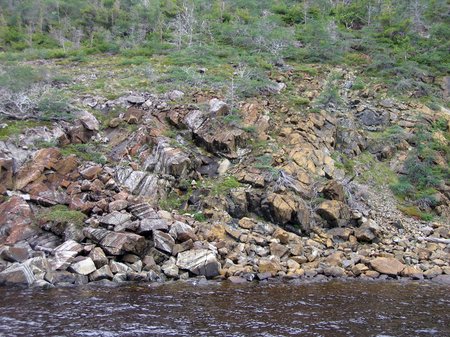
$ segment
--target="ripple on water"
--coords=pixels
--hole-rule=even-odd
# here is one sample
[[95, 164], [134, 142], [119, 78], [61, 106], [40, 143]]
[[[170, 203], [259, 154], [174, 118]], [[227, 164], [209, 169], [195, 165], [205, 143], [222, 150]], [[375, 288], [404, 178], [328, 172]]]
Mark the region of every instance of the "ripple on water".
[[154, 287], [123, 287], [110, 289], [90, 288], [53, 289], [46, 291], [0, 289], [0, 336], [103, 336], [107, 337], [132, 336], [283, 336], [375, 336], [379, 337], [402, 336], [450, 336], [448, 311], [450, 302], [447, 287], [423, 283], [395, 283], [331, 282], [327, 283], [300, 285], [286, 284], [256, 284], [233, 285], [224, 283], [192, 284], [175, 283]]

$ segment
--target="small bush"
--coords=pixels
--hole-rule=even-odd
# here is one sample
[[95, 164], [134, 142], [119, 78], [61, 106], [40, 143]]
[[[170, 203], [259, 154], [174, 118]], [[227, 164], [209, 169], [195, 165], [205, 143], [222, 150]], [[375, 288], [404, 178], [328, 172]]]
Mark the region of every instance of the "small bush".
[[74, 119], [73, 113], [72, 115], [68, 97], [65, 94], [65, 93], [59, 90], [49, 90], [41, 97], [37, 105], [38, 110], [41, 112], [40, 119], [49, 121], [60, 120], [64, 120], [69, 121]]

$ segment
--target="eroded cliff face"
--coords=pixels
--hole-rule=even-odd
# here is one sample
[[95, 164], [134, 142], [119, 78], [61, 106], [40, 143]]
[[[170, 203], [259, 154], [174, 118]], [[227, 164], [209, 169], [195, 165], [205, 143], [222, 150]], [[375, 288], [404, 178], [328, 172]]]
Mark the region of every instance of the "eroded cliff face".
[[[287, 71], [275, 79], [279, 85], [272, 85], [271, 93], [229, 105], [221, 95], [210, 92], [184, 93], [176, 90], [160, 96], [139, 91], [112, 101], [102, 97], [84, 97], [79, 101], [86, 108], [73, 123], [60, 122], [50, 126], [29, 129], [17, 138], [0, 142], [0, 266], [0, 283], [35, 285], [45, 287], [70, 283], [81, 284], [102, 280], [119, 281], [161, 281], [199, 276], [210, 278], [228, 278], [234, 282], [275, 277], [300, 278], [354, 277], [367, 278], [405, 277], [449, 281], [450, 191], [448, 180], [433, 189], [433, 202], [417, 202], [418, 215], [411, 218], [400, 211], [401, 203], [388, 187], [398, 175], [407, 174], [411, 151], [421, 146], [416, 136], [420, 129], [430, 129], [430, 136], [448, 150], [450, 115], [447, 110], [433, 111], [418, 103], [399, 102], [377, 93], [378, 87], [362, 90], [350, 90], [355, 76], [350, 71], [339, 69], [339, 102], [332, 99], [323, 102], [320, 109], [305, 109], [287, 104], [283, 97], [283, 82], [289, 82], [296, 93], [312, 101], [325, 92], [324, 74], [313, 76]], [[432, 164], [448, 168], [448, 158], [442, 150]], [[422, 213], [434, 214], [432, 222], [418, 219]], [[54, 146], [39, 148], [37, 140], [43, 141]], [[110, 119], [111, 110], [122, 112]], [[77, 149], [73, 155], [67, 149]]]

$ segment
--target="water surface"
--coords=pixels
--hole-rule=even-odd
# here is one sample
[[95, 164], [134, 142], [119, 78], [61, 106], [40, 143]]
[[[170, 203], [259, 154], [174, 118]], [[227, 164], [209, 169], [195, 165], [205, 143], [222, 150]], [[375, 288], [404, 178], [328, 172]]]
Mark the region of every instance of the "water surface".
[[64, 288], [45, 290], [25, 290], [0, 288], [0, 337], [23, 336], [244, 336], [450, 336], [450, 308], [449, 287], [429, 283], [353, 282], [334, 282], [296, 285], [292, 284], [253, 284], [235, 285], [227, 283], [188, 284], [179, 282], [156, 287], [147, 285], [110, 288], [106, 287]]

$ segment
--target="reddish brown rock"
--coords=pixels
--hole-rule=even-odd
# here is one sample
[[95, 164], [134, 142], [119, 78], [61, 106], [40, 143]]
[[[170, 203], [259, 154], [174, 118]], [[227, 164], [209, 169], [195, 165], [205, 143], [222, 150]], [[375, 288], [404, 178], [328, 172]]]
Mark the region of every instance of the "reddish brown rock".
[[19, 241], [28, 238], [36, 232], [30, 227], [33, 218], [31, 208], [24, 199], [14, 196], [9, 200], [1, 204], [0, 205], [0, 232], [4, 234], [0, 238], [0, 243], [6, 243], [13, 244]]
[[42, 174], [45, 169], [56, 169], [58, 163], [62, 157], [60, 151], [55, 148], [46, 148], [37, 151], [34, 156], [33, 159], [23, 166], [19, 171], [17, 175], [15, 187], [20, 190], [27, 186], [30, 183], [36, 181], [40, 178]]
[[94, 166], [92, 166], [85, 169], [80, 172], [81, 176], [86, 179], [91, 180], [95, 179], [100, 172], [102, 171], [102, 167], [98, 165]]

